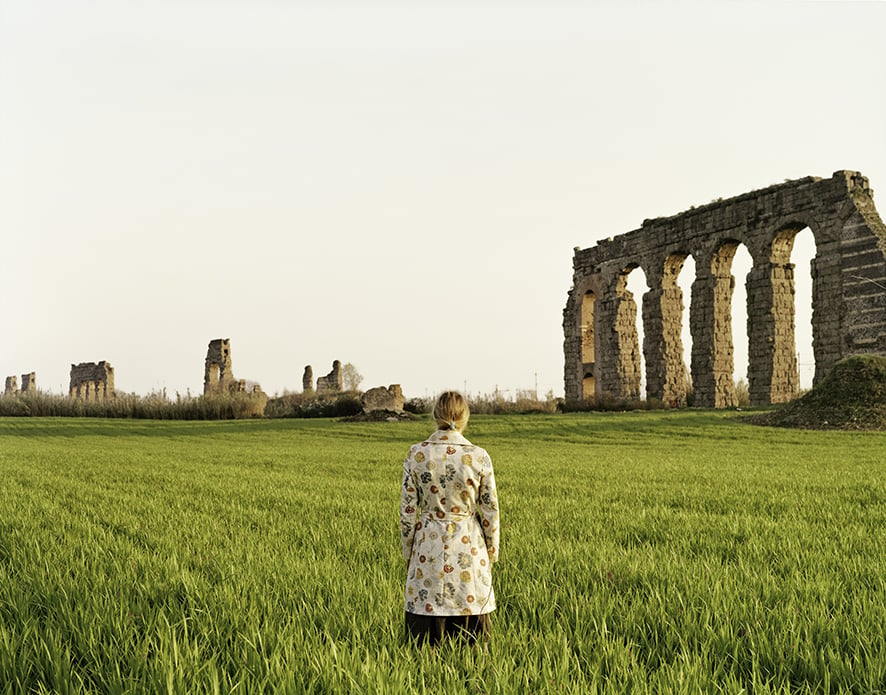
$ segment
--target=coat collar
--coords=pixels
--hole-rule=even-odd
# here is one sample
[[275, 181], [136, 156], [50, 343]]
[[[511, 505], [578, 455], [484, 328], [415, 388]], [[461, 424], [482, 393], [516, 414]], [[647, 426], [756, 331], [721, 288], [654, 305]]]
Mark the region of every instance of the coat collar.
[[457, 445], [471, 445], [470, 441], [465, 438], [461, 433], [455, 430], [437, 430], [426, 440], [432, 443], [445, 442]]

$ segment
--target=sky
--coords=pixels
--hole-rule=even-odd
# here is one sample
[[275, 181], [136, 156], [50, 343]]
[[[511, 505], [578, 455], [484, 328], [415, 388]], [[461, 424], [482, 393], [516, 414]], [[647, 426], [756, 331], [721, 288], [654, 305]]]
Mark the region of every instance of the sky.
[[[645, 218], [671, 215], [705, 203], [804, 176], [828, 177], [838, 169], [861, 170], [877, 193], [886, 189], [886, 2], [722, 2], [408, 1], [0, 0], [0, 377], [35, 371], [39, 388], [66, 394], [71, 363], [106, 360], [113, 364], [118, 391], [201, 393], [207, 344], [214, 338], [230, 338], [235, 376], [259, 382], [268, 394], [300, 390], [304, 365], [324, 375], [336, 359], [356, 365], [365, 388], [400, 382], [407, 397], [432, 395], [445, 388], [512, 395], [518, 390], [563, 393], [562, 312], [572, 280], [572, 249], [636, 229]], [[803, 363], [811, 359], [808, 302], [801, 290], [815, 244], [798, 240], [798, 349]], [[747, 371], [742, 307], [736, 308], [736, 380]], [[633, 272], [630, 287], [642, 295], [643, 273]]]

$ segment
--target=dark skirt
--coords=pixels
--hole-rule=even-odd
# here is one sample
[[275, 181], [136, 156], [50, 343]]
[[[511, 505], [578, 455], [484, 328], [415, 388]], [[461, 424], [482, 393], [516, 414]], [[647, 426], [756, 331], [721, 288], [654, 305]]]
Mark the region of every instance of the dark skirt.
[[405, 623], [406, 637], [415, 639], [419, 644], [427, 643], [433, 646], [437, 644], [446, 636], [464, 638], [468, 643], [473, 644], [480, 638], [488, 639], [491, 627], [490, 613], [465, 616], [428, 616], [411, 613], [407, 611], [405, 615]]

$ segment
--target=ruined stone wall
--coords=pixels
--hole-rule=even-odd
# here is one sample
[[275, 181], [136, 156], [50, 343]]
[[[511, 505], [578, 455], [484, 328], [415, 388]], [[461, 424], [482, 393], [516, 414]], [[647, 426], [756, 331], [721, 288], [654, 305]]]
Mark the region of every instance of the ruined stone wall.
[[[630, 270], [641, 266], [650, 290], [643, 296], [644, 353], [647, 367], [646, 396], [677, 406], [685, 404], [687, 383], [680, 336], [685, 301], [675, 279], [687, 256], [695, 258], [696, 276], [692, 286], [689, 321], [692, 338], [691, 373], [696, 405], [721, 408], [734, 405], [731, 299], [735, 284], [730, 265], [739, 244], [745, 245], [754, 262], [746, 282], [748, 302], [749, 388], [752, 405], [783, 402], [796, 396], [798, 385], [794, 327], [794, 268], [789, 259], [796, 233], [808, 226], [815, 237], [816, 255], [811, 268], [813, 283], [813, 350], [816, 364], [814, 383], [818, 383], [838, 359], [854, 354], [886, 352], [886, 227], [877, 213], [868, 181], [858, 172], [838, 171], [829, 179], [809, 177], [737, 196], [670, 217], [645, 220], [640, 229], [609, 239], [587, 249], [576, 248], [573, 259], [573, 282], [563, 314], [566, 400], [574, 403], [589, 395], [583, 391], [592, 382], [595, 398], [606, 392], [618, 398], [634, 397], [639, 389], [640, 356], [637, 347], [634, 298], [624, 285]], [[593, 364], [588, 363], [587, 335], [593, 340]], [[594, 298], [592, 313], [582, 306], [590, 292]], [[592, 314], [593, 326], [584, 325]]]
[[20, 390], [18, 387], [18, 380], [16, 376], [7, 376], [5, 382], [5, 394], [9, 395], [32, 394], [36, 394], [36, 376], [35, 372], [21, 374], [22, 384]]
[[[236, 382], [233, 374], [230, 344], [230, 339], [213, 339], [208, 345], [207, 355], [205, 360], [204, 381], [204, 395], [220, 393], [228, 393], [234, 390], [241, 390], [240, 384]], [[245, 391], [245, 381], [241, 389]]]
[[317, 382], [316, 389], [318, 394], [327, 393], [341, 392], [343, 387], [341, 364], [339, 360], [335, 360], [332, 365], [332, 369], [329, 374], [317, 378]]
[[102, 361], [97, 363], [82, 363], [75, 365], [71, 365], [70, 377], [69, 396], [87, 401], [103, 401], [115, 398], [114, 371], [108, 362]]
[[26, 374], [21, 374], [22, 380], [20, 393], [25, 394], [35, 394], [37, 390], [36, 383], [36, 372], [31, 372]]
[[303, 392], [308, 393], [313, 392], [313, 373], [311, 365], [305, 365], [302, 381]]
[[249, 384], [247, 379], [235, 379], [233, 372], [230, 339], [213, 339], [208, 345], [204, 374], [204, 395], [240, 393], [247, 394], [259, 394], [266, 398], [259, 384], [255, 383]]

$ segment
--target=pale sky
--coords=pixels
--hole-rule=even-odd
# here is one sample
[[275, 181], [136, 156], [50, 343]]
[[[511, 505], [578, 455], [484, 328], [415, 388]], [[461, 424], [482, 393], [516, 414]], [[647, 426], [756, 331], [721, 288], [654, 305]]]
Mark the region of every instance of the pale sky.
[[[828, 177], [837, 169], [859, 170], [886, 196], [886, 2], [474, 2], [398, 1], [0, 0], [0, 377], [34, 371], [40, 388], [66, 393], [71, 362], [109, 360], [120, 391], [201, 392], [206, 346], [212, 338], [230, 337], [235, 376], [257, 381], [270, 393], [301, 389], [303, 366], [325, 375], [334, 359], [356, 364], [367, 387], [400, 382], [408, 398], [466, 386], [471, 393], [525, 389], [563, 393], [562, 312], [571, 282], [573, 248], [636, 229], [643, 221], [805, 175]], [[737, 344], [736, 379], [746, 371], [746, 347]], [[803, 325], [810, 308], [800, 306], [798, 350], [803, 358]], [[808, 277], [809, 249], [798, 274]]]

